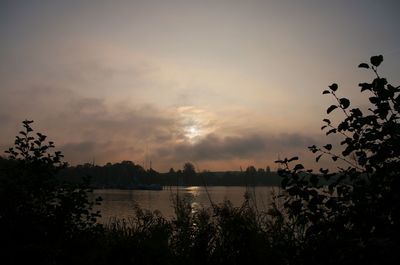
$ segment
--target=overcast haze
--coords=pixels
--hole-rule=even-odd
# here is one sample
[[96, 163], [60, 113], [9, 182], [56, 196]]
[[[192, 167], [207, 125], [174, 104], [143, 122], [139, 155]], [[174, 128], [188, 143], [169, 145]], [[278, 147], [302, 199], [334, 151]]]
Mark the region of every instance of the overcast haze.
[[94, 158], [97, 164], [130, 160], [147, 167], [150, 160], [156, 170], [165, 171], [172, 167], [180, 169], [185, 161], [192, 161], [201, 169], [220, 170], [238, 170], [240, 166], [277, 167], [272, 163], [277, 157], [300, 155], [310, 167], [313, 155], [306, 150], [309, 145], [330, 142], [320, 130], [327, 106], [333, 102], [331, 98], [321, 95], [322, 90], [335, 81], [341, 88], [339, 93], [350, 98], [355, 105], [363, 103], [357, 84], [374, 78], [370, 72], [357, 69], [357, 65], [373, 55], [382, 54], [385, 59], [380, 71], [395, 85], [399, 83], [400, 35], [399, 1], [154, 1], [1, 1], [0, 10], [0, 146], [3, 151], [11, 145], [23, 119], [34, 119], [34, 129], [48, 135], [65, 154], [65, 160], [73, 164], [92, 162]]

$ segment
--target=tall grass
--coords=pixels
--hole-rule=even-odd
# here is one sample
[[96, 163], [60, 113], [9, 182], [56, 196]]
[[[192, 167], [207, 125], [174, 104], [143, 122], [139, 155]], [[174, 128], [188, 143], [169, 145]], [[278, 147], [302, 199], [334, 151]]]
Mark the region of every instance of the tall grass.
[[[218, 204], [212, 203], [210, 207], [193, 211], [189, 201], [178, 195], [174, 197], [173, 203], [176, 215], [171, 219], [166, 219], [157, 211], [150, 211], [135, 207], [135, 216], [128, 219], [114, 219], [104, 226], [103, 240], [104, 244], [103, 255], [114, 264], [246, 264], [250, 262], [254, 264], [282, 264], [283, 259], [287, 259], [287, 252], [277, 248], [285, 245], [284, 238], [279, 235], [283, 230], [278, 219], [269, 212], [261, 212], [256, 208], [250, 195], [245, 193], [245, 200], [241, 206], [235, 207], [228, 201]], [[277, 238], [279, 238], [279, 244], [276, 244]]]

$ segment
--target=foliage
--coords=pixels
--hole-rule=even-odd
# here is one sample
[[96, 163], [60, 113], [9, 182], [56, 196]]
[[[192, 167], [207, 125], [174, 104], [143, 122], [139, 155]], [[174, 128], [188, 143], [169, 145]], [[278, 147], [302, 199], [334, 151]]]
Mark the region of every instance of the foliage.
[[158, 183], [161, 179], [159, 174], [153, 174], [154, 172], [147, 171], [141, 166], [130, 161], [123, 161], [119, 163], [108, 163], [103, 166], [96, 165], [87, 163], [82, 165], [72, 166], [64, 168], [58, 173], [58, 176], [65, 180], [77, 183], [81, 182], [83, 177], [87, 176], [91, 176], [91, 186], [98, 188], [131, 188], [139, 184], [145, 184]]
[[191, 177], [195, 175], [196, 174], [195, 167], [192, 163], [188, 162], [186, 162], [183, 167], [183, 174], [187, 177]]
[[82, 184], [74, 184], [60, 181], [56, 176], [57, 171], [66, 166], [61, 160], [63, 155], [58, 151], [52, 152], [55, 143], [46, 141], [46, 136], [40, 133], [33, 135], [32, 121], [24, 120], [23, 125], [24, 129], [16, 137], [14, 146], [7, 151], [9, 158], [2, 160], [0, 178], [0, 226], [3, 242], [9, 248], [4, 259], [34, 258], [30, 255], [37, 255], [39, 260], [41, 256], [54, 257], [60, 254], [57, 248], [81, 232], [96, 228], [96, 218], [100, 213], [91, 211], [94, 204], [88, 200], [88, 194], [91, 190], [87, 185], [88, 181]]
[[349, 99], [338, 96], [338, 85], [334, 83], [322, 93], [333, 96], [336, 103], [327, 108], [327, 114], [340, 110], [345, 118], [337, 124], [333, 124], [329, 119], [324, 119], [325, 124], [321, 129], [326, 131], [326, 135], [337, 134], [344, 138], [340, 143], [342, 150], [339, 155], [331, 143], [322, 147], [310, 146], [310, 150], [317, 155], [317, 163], [324, 155], [336, 162], [341, 161], [346, 167], [338, 167], [338, 173], [330, 173], [328, 169], [321, 168], [318, 174], [304, 168], [302, 164], [297, 164], [291, 169], [290, 163], [299, 159], [297, 157], [276, 161], [285, 167], [278, 173], [283, 177], [282, 186], [288, 195], [285, 199], [285, 212], [289, 217], [289, 221], [295, 229], [294, 233], [298, 247], [298, 262], [331, 264], [365, 262], [369, 264], [379, 264], [396, 261], [396, 251], [400, 249], [400, 222], [400, 126], [399, 122], [400, 96], [400, 88], [392, 85], [378, 74], [378, 68], [384, 58], [380, 55], [371, 57], [370, 64], [362, 63], [359, 67], [373, 70], [375, 77], [371, 83], [359, 83], [362, 93], [368, 93], [370, 106], [366, 109], [352, 108]]
[[[271, 231], [266, 227], [265, 215], [257, 214], [246, 200], [241, 207], [233, 207], [228, 201], [210, 208], [193, 211], [188, 200], [178, 197], [175, 202], [176, 217], [169, 219], [165, 219], [156, 211], [152, 212], [135, 207], [136, 215], [128, 219], [114, 220], [105, 226], [102, 233], [89, 234], [90, 243], [84, 247], [85, 251], [82, 253], [75, 249], [76, 253], [72, 252], [62, 263], [69, 264], [73, 263], [86, 264], [189, 264], [247, 264], [250, 260], [253, 264], [264, 263], [267, 259], [270, 264], [282, 264], [283, 256], [275, 255], [283, 250], [273, 249], [269, 235]], [[77, 242], [82, 246], [81, 240]]]
[[265, 225], [265, 219], [266, 215], [259, 214], [249, 202], [248, 197], [246, 197], [245, 202], [239, 207], [233, 207], [229, 200], [217, 205], [213, 204], [211, 208], [203, 208], [196, 210], [192, 209], [189, 198], [177, 196], [174, 201], [175, 216], [170, 222], [171, 234], [169, 246], [169, 254], [171, 258], [170, 263], [175, 264], [244, 264], [251, 260], [254, 264], [262, 263], [266, 260], [273, 260], [274, 253], [272, 250], [268, 235], [269, 231]]
[[171, 223], [163, 217], [158, 211], [152, 212], [147, 210], [143, 210], [137, 206], [135, 208], [136, 217], [126, 220], [115, 220], [107, 225], [104, 236], [103, 241], [107, 242], [106, 251], [106, 256], [107, 264], [164, 264], [171, 258], [169, 244], [169, 240], [171, 236]]

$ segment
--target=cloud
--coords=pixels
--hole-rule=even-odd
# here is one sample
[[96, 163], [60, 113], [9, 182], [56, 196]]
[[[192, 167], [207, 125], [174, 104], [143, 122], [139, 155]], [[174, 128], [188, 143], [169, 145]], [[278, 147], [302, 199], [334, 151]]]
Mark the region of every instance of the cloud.
[[72, 143], [68, 143], [60, 147], [61, 148], [59, 149], [63, 151], [63, 155], [70, 158], [72, 157], [76, 160], [79, 160], [83, 162], [88, 161], [89, 158], [90, 160], [90, 154], [94, 155], [96, 147], [99, 147], [100, 143], [97, 143], [89, 141], [83, 141], [85, 142]]
[[50, 54], [41, 61], [35, 57], [31, 60], [27, 60], [24, 71], [18, 71], [20, 65], [1, 73], [2, 85], [0, 103], [0, 119], [6, 128], [2, 132], [1, 146], [7, 146], [12, 142], [22, 120], [27, 118], [35, 120], [34, 129], [47, 135], [65, 155], [65, 160], [73, 164], [90, 162], [94, 159], [100, 164], [125, 160], [132, 160], [138, 163], [152, 161], [159, 171], [182, 165], [185, 161], [204, 162], [204, 169], [227, 169], [238, 160], [252, 165], [256, 160], [262, 163], [276, 159], [278, 154], [285, 154], [304, 150], [308, 145], [317, 143], [313, 137], [298, 133], [279, 134], [279, 118], [269, 113], [267, 119], [264, 114], [257, 113], [249, 106], [238, 105], [233, 94], [224, 92], [223, 75], [219, 72], [212, 75], [210, 79], [193, 71], [172, 67], [167, 63], [148, 62], [145, 58], [138, 60], [123, 52], [118, 53], [113, 49], [109, 52], [83, 54], [78, 49], [75, 54], [63, 54], [61, 58]]
[[103, 142], [97, 142], [88, 140], [90, 141], [72, 142], [67, 143], [59, 147], [59, 150], [61, 150], [65, 158], [65, 160], [73, 164], [80, 164], [94, 161], [98, 164], [104, 164], [108, 162], [116, 162], [129, 159], [127, 160], [142, 161], [137, 159], [132, 159], [136, 154], [144, 152], [142, 149], [134, 147], [128, 142], [115, 142], [111, 141]]
[[[31, 118], [37, 121], [34, 125], [35, 130], [43, 132], [56, 142], [57, 147], [64, 153], [66, 161], [74, 164], [90, 162], [94, 159], [100, 164], [125, 160], [130, 160], [140, 163], [152, 160], [154, 165], [158, 166], [157, 170], [166, 170], [170, 167], [182, 165], [185, 161], [202, 162], [205, 169], [210, 167], [228, 169], [226, 165], [235, 161], [240, 160], [252, 165], [256, 161], [273, 161], [280, 154], [303, 152], [307, 146], [321, 142], [314, 137], [298, 133], [273, 134], [269, 131], [260, 129], [251, 124], [238, 124], [232, 127], [232, 123], [220, 114], [203, 108], [190, 105], [165, 107], [143, 102], [109, 101], [107, 97], [93, 96], [87, 96], [75, 90], [68, 89], [61, 84], [51, 86], [34, 86], [35, 89], [19, 89], [13, 92], [18, 100], [18, 104], [26, 106], [26, 110], [37, 110], [32, 112], [32, 116], [22, 118]], [[21, 109], [15, 113], [0, 112], [0, 119], [10, 124], [13, 120], [18, 125], [21, 121], [15, 119], [25, 111]], [[189, 137], [187, 132], [189, 127], [195, 127], [199, 134], [194, 137]], [[12, 141], [15, 131], [7, 137]], [[239, 114], [236, 110], [236, 119]]]
[[310, 145], [320, 143], [319, 139], [299, 134], [292, 134], [270, 135], [266, 134], [262, 135], [250, 133], [237, 136], [228, 136], [222, 137], [215, 134], [210, 134], [195, 143], [187, 141], [171, 146], [170, 149], [163, 147], [157, 150], [154, 155], [161, 154], [169, 156], [171, 159], [201, 161], [225, 160], [234, 159], [253, 159], [261, 156], [268, 157], [272, 156], [276, 157], [279, 153], [290, 152], [297, 150], [304, 150]]

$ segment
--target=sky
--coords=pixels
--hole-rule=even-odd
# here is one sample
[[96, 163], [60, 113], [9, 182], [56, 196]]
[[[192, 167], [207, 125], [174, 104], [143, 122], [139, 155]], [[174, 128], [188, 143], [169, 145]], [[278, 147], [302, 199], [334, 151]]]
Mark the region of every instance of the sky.
[[[73, 165], [94, 162], [99, 165], [129, 160], [148, 168], [151, 164], [154, 169], [163, 172], [172, 167], [179, 169], [187, 161], [193, 162], [198, 170], [236, 170], [249, 166], [277, 168], [274, 162], [277, 158], [300, 156], [306, 167], [317, 168], [322, 166], [335, 167], [328, 159], [314, 164], [315, 156], [307, 150], [307, 146], [338, 142], [338, 137], [327, 137], [320, 130], [328, 106], [335, 101], [321, 92], [334, 81], [339, 84], [339, 95], [349, 97], [353, 106], [366, 107], [366, 97], [359, 93], [358, 83], [373, 80], [373, 73], [356, 67], [360, 62], [368, 62], [370, 56], [381, 54], [385, 57], [380, 71], [393, 85], [400, 84], [400, 22], [398, 1], [345, 1], [229, 0], [143, 1], [61, 0], [21, 1], [2, 0], [0, 6], [0, 149], [5, 150], [11, 147], [24, 119], [34, 120], [34, 129], [47, 135], [63, 153], [67, 162]], [[333, 120], [342, 118], [338, 113]]]

